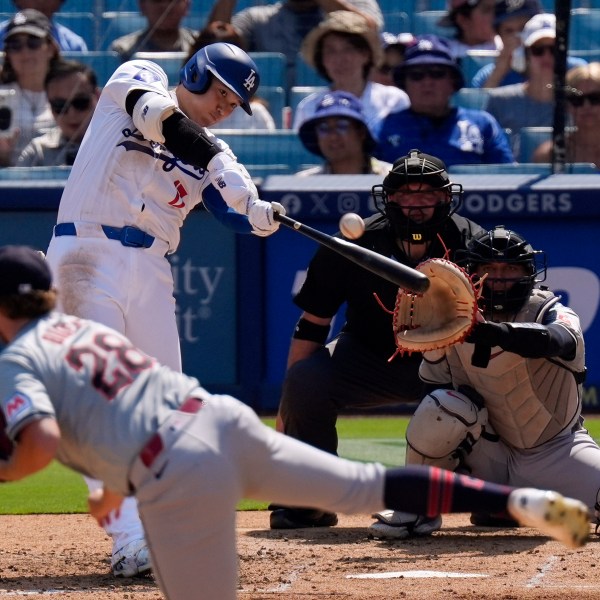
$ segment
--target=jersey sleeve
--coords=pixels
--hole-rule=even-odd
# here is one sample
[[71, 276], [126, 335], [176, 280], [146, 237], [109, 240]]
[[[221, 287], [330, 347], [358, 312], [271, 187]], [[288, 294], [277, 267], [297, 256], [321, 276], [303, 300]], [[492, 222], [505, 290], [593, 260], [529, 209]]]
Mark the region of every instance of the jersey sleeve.
[[124, 63], [116, 70], [107, 83], [103, 90], [103, 94], [110, 95], [117, 104], [124, 110], [126, 110], [126, 100], [129, 93], [134, 90], [143, 90], [147, 92], [155, 92], [167, 97], [169, 96], [169, 88], [167, 75], [163, 69], [155, 63], [145, 60], [135, 60]]
[[[556, 325], [564, 328], [574, 340], [577, 348], [576, 357], [583, 352], [584, 342], [583, 333], [578, 315], [570, 308], [558, 302], [550, 309], [545, 313], [542, 322], [543, 325]], [[564, 364], [568, 364], [573, 361], [562, 360], [559, 355], [556, 359]]]
[[445, 350], [434, 350], [436, 351], [425, 352], [419, 368], [419, 377], [424, 383], [436, 386], [446, 386], [452, 382], [452, 377], [447, 359]]
[[44, 386], [31, 370], [19, 363], [4, 357], [0, 362], [0, 405], [5, 417], [7, 435], [14, 441], [22, 429], [30, 422], [49, 416], [55, 416], [55, 411]]

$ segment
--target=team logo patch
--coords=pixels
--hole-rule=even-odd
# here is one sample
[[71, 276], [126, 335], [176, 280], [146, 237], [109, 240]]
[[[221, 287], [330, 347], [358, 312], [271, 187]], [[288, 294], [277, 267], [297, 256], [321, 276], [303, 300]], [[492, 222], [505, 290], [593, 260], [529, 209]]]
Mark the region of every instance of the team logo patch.
[[176, 195], [168, 204], [176, 208], [185, 208], [185, 203], [184, 198], [189, 194], [180, 180], [175, 180], [174, 184], [176, 189]]
[[155, 73], [145, 69], [140, 69], [133, 78], [133, 79], [141, 81], [147, 83], [152, 83], [158, 81], [160, 81], [160, 77]]
[[5, 412], [8, 423], [14, 420], [21, 414], [32, 408], [32, 402], [27, 396], [21, 393], [16, 393], [5, 402]]
[[256, 82], [256, 75], [255, 70], [251, 69], [250, 73], [243, 83], [243, 85], [250, 93], [255, 88]]

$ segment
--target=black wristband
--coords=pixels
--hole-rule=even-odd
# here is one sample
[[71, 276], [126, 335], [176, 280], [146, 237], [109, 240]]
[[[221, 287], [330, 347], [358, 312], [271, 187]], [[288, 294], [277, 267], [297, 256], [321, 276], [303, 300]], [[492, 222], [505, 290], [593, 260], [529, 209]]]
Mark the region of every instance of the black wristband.
[[476, 323], [471, 332], [466, 339], [467, 342], [490, 347], [498, 346], [503, 347], [502, 345], [506, 340], [509, 333], [507, 324], [503, 323], [486, 322], [484, 323]]
[[330, 325], [320, 325], [312, 322], [304, 318], [300, 318], [294, 330], [293, 339], [305, 340], [321, 344], [325, 344], [330, 330]]

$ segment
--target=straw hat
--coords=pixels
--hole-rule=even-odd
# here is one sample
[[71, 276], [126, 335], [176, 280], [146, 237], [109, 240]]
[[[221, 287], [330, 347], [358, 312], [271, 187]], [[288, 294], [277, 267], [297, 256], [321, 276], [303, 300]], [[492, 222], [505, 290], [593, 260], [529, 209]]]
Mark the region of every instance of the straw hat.
[[353, 34], [361, 36], [367, 43], [371, 50], [373, 64], [376, 66], [382, 61], [382, 52], [380, 39], [377, 31], [369, 26], [368, 22], [360, 15], [350, 11], [340, 10], [329, 13], [325, 19], [316, 27], [311, 30], [306, 36], [301, 47], [301, 54], [306, 63], [319, 71], [319, 66], [315, 61], [317, 50], [324, 36], [330, 32]]

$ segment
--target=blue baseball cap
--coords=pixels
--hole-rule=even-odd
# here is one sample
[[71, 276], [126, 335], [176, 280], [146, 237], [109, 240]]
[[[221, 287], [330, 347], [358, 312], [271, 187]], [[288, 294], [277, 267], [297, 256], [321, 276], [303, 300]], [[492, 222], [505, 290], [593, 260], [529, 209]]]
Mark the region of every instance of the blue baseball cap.
[[339, 117], [352, 119], [364, 125], [367, 133], [367, 137], [365, 141], [365, 150], [369, 150], [374, 147], [375, 141], [370, 132], [364, 115], [361, 101], [351, 93], [340, 91], [332, 91], [324, 94], [320, 100], [313, 114], [302, 122], [299, 128], [298, 134], [301, 141], [308, 150], [316, 155], [323, 156], [318, 143], [316, 132], [316, 126], [322, 120], [331, 117]]
[[406, 49], [404, 57], [404, 62], [394, 70], [394, 81], [398, 87], [403, 87], [405, 72], [412, 67], [427, 65], [440, 65], [450, 67], [457, 77], [457, 88], [465, 86], [464, 78], [457, 59], [453, 55], [450, 45], [447, 40], [432, 34], [427, 35], [418, 36], [416, 43]]
[[494, 27], [497, 27], [506, 20], [515, 17], [519, 17], [526, 16], [530, 18], [543, 12], [541, 4], [539, 0], [500, 0], [496, 2], [495, 9]]

